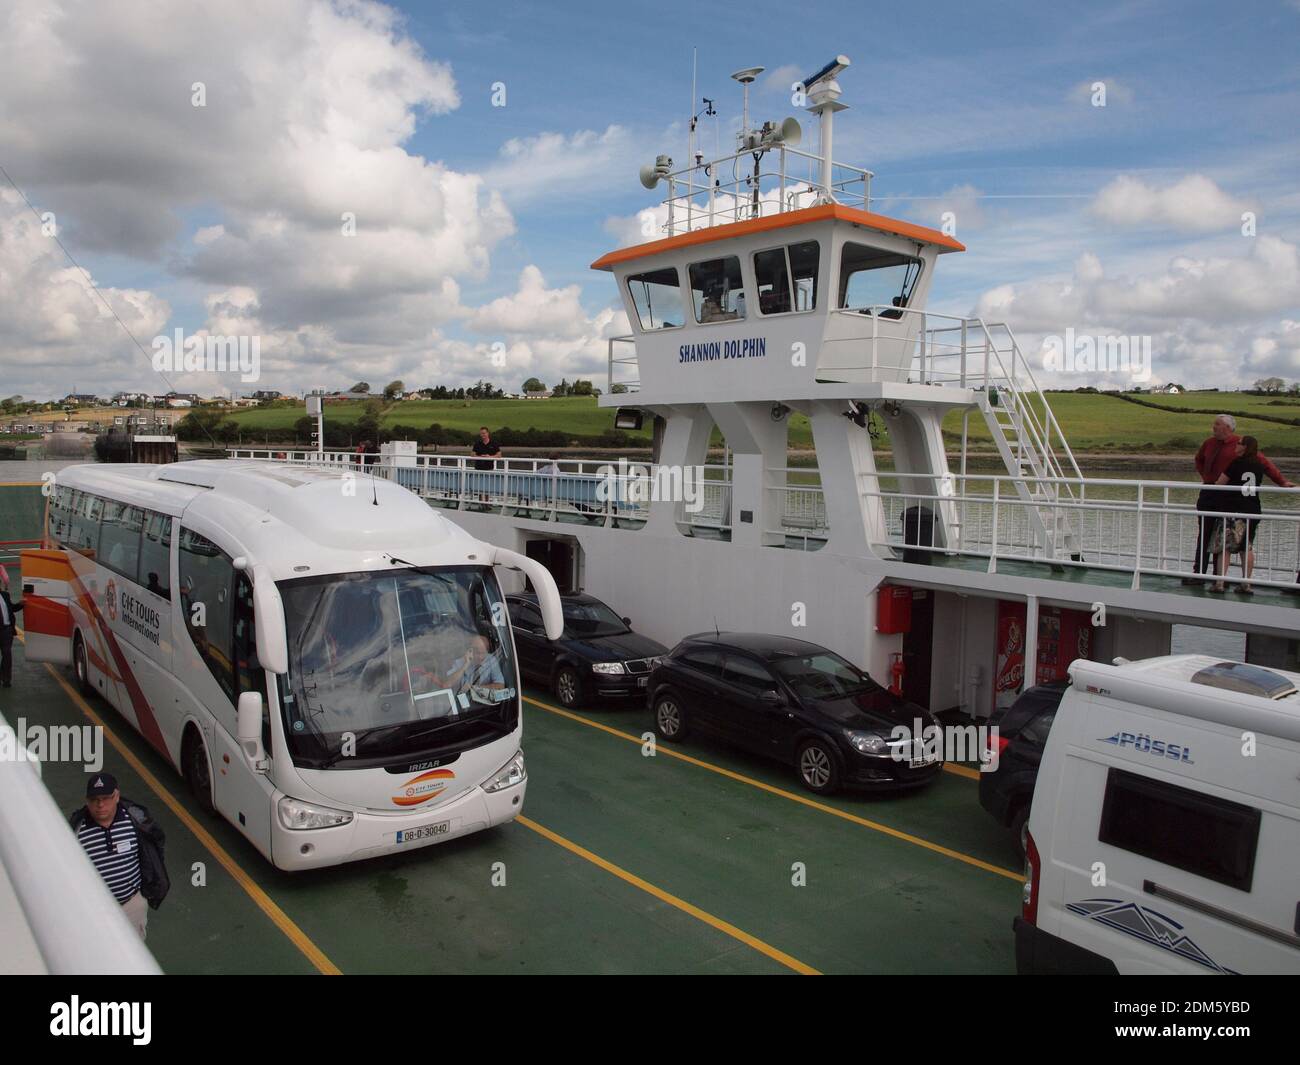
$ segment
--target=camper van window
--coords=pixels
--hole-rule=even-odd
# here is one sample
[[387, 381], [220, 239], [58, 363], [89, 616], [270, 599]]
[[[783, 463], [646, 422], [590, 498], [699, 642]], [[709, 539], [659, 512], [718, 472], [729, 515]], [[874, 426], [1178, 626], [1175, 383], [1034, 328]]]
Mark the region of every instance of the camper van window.
[[1113, 768], [1108, 774], [1098, 839], [1105, 843], [1243, 891], [1250, 891], [1261, 817], [1259, 809]]
[[818, 242], [813, 241], [757, 252], [754, 257], [754, 265], [760, 314], [770, 315], [814, 310], [816, 305], [820, 250]]
[[689, 268], [690, 281], [696, 321], [702, 324], [740, 320], [746, 318], [743, 282], [739, 257], [729, 256], [693, 264]]
[[629, 276], [627, 283], [638, 317], [641, 330], [646, 331], [677, 327], [683, 324], [680, 282], [676, 268], [666, 268]]
[[[907, 306], [921, 270], [920, 260], [850, 242], [843, 246], [839, 287], [839, 307], [866, 313], [878, 313], [881, 318], [902, 318], [902, 309]], [[884, 308], [874, 312], [870, 308]]]

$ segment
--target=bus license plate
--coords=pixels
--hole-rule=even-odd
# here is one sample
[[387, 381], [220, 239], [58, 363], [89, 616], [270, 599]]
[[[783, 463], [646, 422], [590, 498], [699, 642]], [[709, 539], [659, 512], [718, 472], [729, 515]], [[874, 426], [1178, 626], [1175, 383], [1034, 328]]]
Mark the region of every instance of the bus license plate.
[[414, 841], [447, 834], [450, 830], [451, 822], [449, 820], [397, 832], [397, 842], [401, 843]]

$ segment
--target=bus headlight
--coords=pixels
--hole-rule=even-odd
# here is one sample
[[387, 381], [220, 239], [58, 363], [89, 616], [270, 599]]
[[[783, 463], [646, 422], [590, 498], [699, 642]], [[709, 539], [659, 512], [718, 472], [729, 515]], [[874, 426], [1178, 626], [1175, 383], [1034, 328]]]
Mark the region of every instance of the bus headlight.
[[516, 785], [524, 781], [526, 776], [523, 752], [519, 751], [503, 766], [480, 785], [485, 792], [494, 793]]
[[591, 664], [593, 671], [597, 673], [615, 675], [622, 675], [625, 671], [624, 666], [622, 662], [599, 662]]
[[350, 823], [354, 817], [352, 813], [315, 805], [289, 796], [281, 797], [277, 805], [278, 816], [283, 827], [289, 830], [308, 830], [339, 826]]

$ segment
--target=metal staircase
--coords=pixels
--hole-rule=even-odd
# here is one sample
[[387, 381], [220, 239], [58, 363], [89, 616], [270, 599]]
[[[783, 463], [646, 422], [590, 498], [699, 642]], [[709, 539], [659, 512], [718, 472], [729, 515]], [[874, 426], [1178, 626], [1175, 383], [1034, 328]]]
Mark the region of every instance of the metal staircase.
[[987, 360], [986, 386], [980, 397], [980, 409], [1000, 455], [1015, 483], [1018, 495], [1025, 504], [1030, 528], [1050, 557], [1079, 557], [1078, 539], [1063, 508], [1054, 504], [1076, 502], [1074, 489], [1065, 479], [1083, 480], [1081, 472], [1047, 400], [1009, 327], [1002, 324], [989, 326], [981, 321]]

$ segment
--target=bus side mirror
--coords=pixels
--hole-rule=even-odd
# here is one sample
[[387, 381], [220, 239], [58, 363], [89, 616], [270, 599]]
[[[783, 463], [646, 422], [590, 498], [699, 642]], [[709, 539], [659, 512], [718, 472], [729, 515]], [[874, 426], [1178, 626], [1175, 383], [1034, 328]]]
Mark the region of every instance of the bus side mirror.
[[237, 739], [241, 750], [250, 767], [256, 772], [264, 772], [268, 769], [266, 753], [262, 741], [263, 717], [263, 698], [260, 692], [248, 691], [240, 694], [237, 706]]
[[253, 569], [253, 590], [256, 630], [257, 653], [260, 665], [274, 674], [281, 675], [288, 673], [288, 652], [286, 626], [281, 596], [266, 566], [257, 564]]
[[498, 566], [522, 572], [531, 582], [535, 591], [543, 621], [546, 638], [553, 641], [561, 638], [564, 628], [563, 610], [557, 586], [551, 574], [540, 562], [505, 548], [493, 547], [490, 551], [489, 558], [493, 566]]

